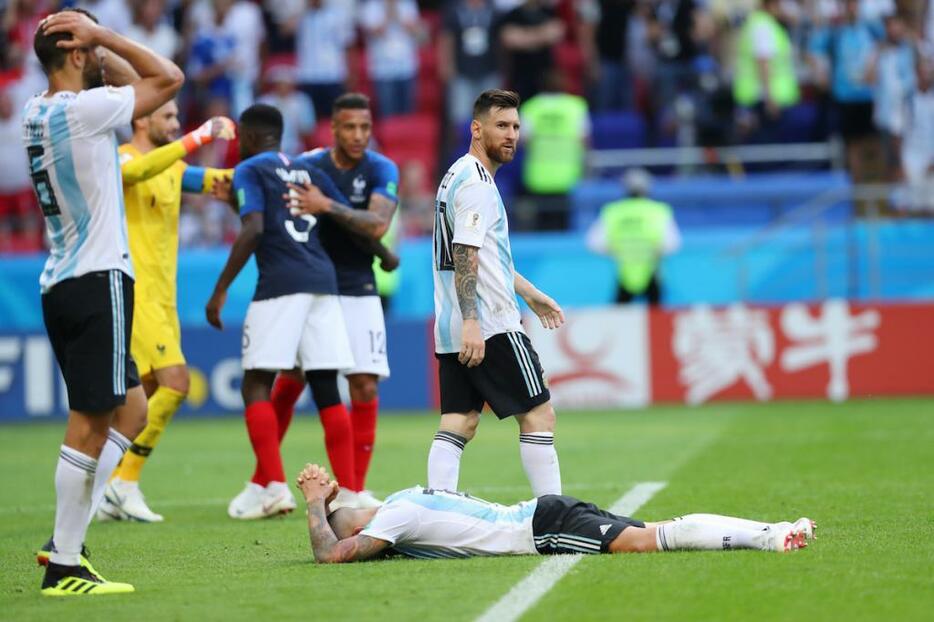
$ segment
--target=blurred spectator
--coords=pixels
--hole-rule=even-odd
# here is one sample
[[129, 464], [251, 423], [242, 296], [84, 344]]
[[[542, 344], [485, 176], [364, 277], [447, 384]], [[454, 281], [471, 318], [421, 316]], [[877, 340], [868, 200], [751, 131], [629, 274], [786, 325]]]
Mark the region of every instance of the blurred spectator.
[[876, 128], [881, 132], [886, 159], [887, 171], [887, 181], [896, 181], [898, 177], [901, 141], [905, 128], [907, 107], [915, 87], [916, 80], [914, 47], [909, 38], [906, 22], [902, 16], [894, 14], [886, 17], [885, 22], [886, 36], [869, 65], [867, 77], [870, 84], [875, 84], [874, 103], [874, 120]]
[[795, 68], [794, 51], [791, 41], [781, 22], [782, 0], [763, 0], [761, 8], [749, 14], [743, 25], [737, 42], [733, 84], [733, 92], [736, 104], [744, 109], [752, 117], [745, 124], [753, 130], [753, 142], [767, 143], [780, 142], [780, 124], [784, 110], [798, 103], [800, 97]]
[[421, 29], [417, 4], [414, 0], [366, 0], [361, 9], [360, 20], [365, 36], [368, 66], [375, 91], [379, 111], [382, 116], [406, 114], [413, 112], [415, 107], [416, 83], [418, 68], [417, 48]]
[[443, 15], [439, 46], [439, 68], [441, 80], [448, 85], [448, 116], [450, 121], [458, 127], [471, 120], [474, 101], [480, 92], [499, 87], [501, 82], [497, 65], [495, 41], [496, 13], [491, 0], [457, 0], [446, 7]]
[[843, 13], [839, 21], [817, 32], [811, 43], [811, 62], [819, 83], [829, 90], [833, 102], [839, 131], [845, 140], [847, 165], [855, 181], [864, 182], [880, 176], [883, 169], [880, 150], [873, 123], [873, 90], [867, 79], [869, 64], [877, 44], [884, 37], [880, 23], [864, 21], [859, 16], [860, 0], [845, 0]]
[[522, 4], [505, 14], [500, 22], [500, 42], [508, 58], [509, 72], [509, 82], [523, 102], [532, 97], [544, 88], [545, 77], [551, 73], [555, 65], [553, 55], [553, 47], [562, 41], [565, 35], [565, 25], [559, 20], [555, 11], [545, 0], [526, 0]]
[[233, 80], [231, 76], [235, 62], [235, 50], [236, 42], [233, 36], [225, 31], [221, 26], [222, 14], [217, 14], [214, 20], [197, 28], [195, 32], [189, 55], [186, 74], [191, 86], [193, 99], [199, 106], [212, 105], [222, 109], [221, 116], [231, 115], [228, 105], [233, 95]]
[[304, 93], [295, 89], [295, 67], [283, 65], [277, 65], [269, 69], [266, 74], [266, 80], [272, 86], [272, 90], [260, 97], [258, 101], [274, 106], [282, 113], [283, 119], [282, 151], [288, 154], [295, 155], [305, 151], [305, 145], [306, 139], [315, 128], [315, 110], [311, 99]]
[[0, 71], [9, 70], [28, 83], [26, 90], [36, 92], [43, 90], [47, 82], [33, 50], [34, 33], [40, 21], [53, 10], [55, 3], [49, 0], [10, 0], [3, 11], [2, 40], [0, 47], [4, 50], [3, 57], [4, 66], [0, 66]]
[[600, 17], [596, 32], [596, 47], [597, 77], [593, 99], [594, 108], [597, 113], [612, 110], [627, 110], [633, 108], [634, 96], [634, 82], [629, 67], [627, 55], [628, 45], [629, 19], [635, 4], [632, 0], [600, 0], [599, 5]]
[[557, 73], [553, 72], [548, 81], [548, 89], [521, 104], [520, 113], [522, 128], [521, 135], [525, 145], [525, 156], [523, 162], [523, 182], [526, 189], [534, 198], [535, 229], [565, 229], [567, 225], [569, 205], [568, 194], [580, 180], [584, 170], [584, 160], [590, 134], [590, 125], [587, 102], [583, 98], [563, 92]]
[[910, 98], [901, 153], [903, 171], [908, 187], [908, 196], [902, 201], [908, 209], [934, 211], [934, 176], [932, 176], [934, 164], [934, 61], [930, 56], [918, 54], [917, 59], [917, 88]]
[[637, 296], [645, 295], [650, 305], [655, 306], [660, 303], [663, 294], [660, 264], [663, 257], [677, 251], [681, 243], [681, 236], [671, 208], [668, 204], [648, 199], [652, 179], [644, 169], [630, 169], [624, 176], [623, 181], [628, 197], [603, 206], [598, 219], [591, 227], [587, 236], [587, 247], [594, 252], [612, 257], [617, 262], [617, 286], [616, 303], [629, 303]]
[[[37, 250], [41, 240], [39, 222], [39, 210], [34, 195], [28, 166], [27, 155], [22, 142], [22, 122], [19, 114], [29, 94], [24, 92], [21, 84], [16, 82], [0, 87], [0, 160], [3, 164], [3, 173], [0, 177], [0, 250]], [[26, 242], [25, 249], [22, 242]]]
[[179, 50], [180, 39], [178, 34], [165, 18], [166, 12], [166, 0], [147, 0], [134, 3], [133, 20], [126, 33], [128, 37], [161, 55], [171, 59], [175, 57]]
[[307, 7], [298, 24], [296, 43], [298, 73], [297, 77], [301, 89], [310, 96], [319, 119], [330, 116], [333, 102], [346, 90], [347, 70], [347, 47], [352, 43], [354, 36], [351, 19], [337, 3], [320, 0], [308, 0]]
[[305, 7], [305, 0], [269, 0], [261, 3], [263, 18], [267, 36], [267, 49], [270, 56], [283, 55], [290, 55], [294, 53], [296, 48], [295, 35]]
[[259, 76], [264, 54], [265, 30], [261, 11], [257, 5], [246, 0], [197, 0], [191, 6], [188, 17], [197, 30], [211, 29], [216, 31], [233, 44], [226, 69], [226, 76], [230, 81], [230, 115], [236, 117], [254, 101], [254, 88]]
[[403, 224], [403, 237], [426, 235], [431, 234], [434, 225], [435, 197], [424, 164], [417, 160], [409, 160], [401, 165], [400, 170], [399, 197], [400, 208], [397, 213], [402, 214]]
[[661, 0], [655, 3], [650, 32], [657, 58], [656, 71], [655, 99], [659, 104], [674, 103], [677, 94], [692, 90], [695, 85], [695, 72], [694, 63], [701, 51], [699, 44], [698, 29], [701, 13], [697, 0]]
[[74, 6], [85, 9], [92, 13], [96, 17], [100, 24], [121, 34], [127, 34], [132, 22], [129, 4], [126, 0], [82, 0], [74, 3]]

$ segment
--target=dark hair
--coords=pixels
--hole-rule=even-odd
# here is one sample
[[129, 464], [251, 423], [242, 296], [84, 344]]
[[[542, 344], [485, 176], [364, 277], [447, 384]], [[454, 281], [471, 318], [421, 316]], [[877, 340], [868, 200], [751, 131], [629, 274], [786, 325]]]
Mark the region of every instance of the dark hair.
[[[46, 76], [62, 68], [66, 57], [70, 50], [58, 46], [58, 42], [71, 40], [74, 36], [69, 32], [59, 32], [47, 36], [43, 31], [43, 25], [41, 21], [34, 38], [34, 50]], [[97, 18], [89, 11], [79, 8], [65, 8], [59, 12], [76, 12], [86, 16], [96, 23], [99, 23]]]
[[369, 110], [370, 106], [370, 99], [365, 95], [358, 92], [350, 92], [342, 95], [335, 99], [332, 106], [332, 116], [336, 116], [337, 113], [342, 110]]
[[239, 124], [241, 129], [246, 130], [252, 130], [258, 133], [274, 135], [277, 139], [281, 139], [283, 131], [283, 118], [281, 112], [276, 108], [266, 104], [254, 104], [249, 107], [240, 115]]
[[520, 104], [520, 97], [516, 92], [512, 91], [497, 89], [493, 89], [482, 92], [476, 100], [473, 107], [473, 118], [476, 119], [488, 113], [492, 108], [509, 109], [518, 109]]

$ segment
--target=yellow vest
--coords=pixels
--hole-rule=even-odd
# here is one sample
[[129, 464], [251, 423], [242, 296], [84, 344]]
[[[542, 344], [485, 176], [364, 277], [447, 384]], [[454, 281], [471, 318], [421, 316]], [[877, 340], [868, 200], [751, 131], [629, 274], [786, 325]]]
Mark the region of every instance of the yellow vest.
[[735, 101], [742, 106], [751, 106], [763, 100], [763, 95], [758, 65], [754, 50], [754, 37], [757, 30], [763, 26], [771, 30], [776, 43], [776, 51], [769, 64], [769, 92], [774, 102], [782, 108], [796, 104], [800, 100], [800, 95], [794, 65], [794, 51], [789, 37], [782, 25], [769, 13], [762, 11], [754, 11], [747, 18], [740, 32], [737, 44], [736, 66], [734, 72], [733, 90]]
[[664, 242], [666, 229], [672, 217], [672, 210], [667, 204], [641, 197], [632, 197], [609, 203], [602, 208], [600, 216], [610, 251], [618, 265], [618, 281], [627, 291], [637, 294], [644, 292], [659, 263]]
[[522, 106], [521, 115], [530, 127], [531, 135], [527, 144], [523, 168], [523, 181], [530, 191], [540, 194], [559, 194], [568, 192], [580, 179], [583, 173], [585, 147], [581, 131], [588, 114], [586, 101], [575, 95], [546, 93], [533, 97]]
[[[380, 266], [380, 260], [374, 257], [373, 268], [378, 295], [384, 297], [392, 297], [398, 288], [399, 283], [401, 276], [401, 265], [392, 272], [386, 272]], [[381, 240], [382, 244], [395, 252], [398, 242], [399, 218], [399, 211], [396, 210], [390, 225]]]

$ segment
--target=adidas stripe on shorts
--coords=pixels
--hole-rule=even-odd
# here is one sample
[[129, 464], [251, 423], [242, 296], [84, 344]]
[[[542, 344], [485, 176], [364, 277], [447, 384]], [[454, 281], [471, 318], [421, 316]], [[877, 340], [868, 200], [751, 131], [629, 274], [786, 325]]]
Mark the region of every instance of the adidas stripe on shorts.
[[523, 332], [514, 331], [494, 335], [486, 340], [485, 355], [483, 363], [471, 369], [459, 362], [457, 353], [436, 354], [439, 364], [439, 381], [441, 414], [477, 412], [482, 411], [484, 404], [488, 404], [499, 419], [524, 414], [551, 399], [538, 356], [528, 338]]

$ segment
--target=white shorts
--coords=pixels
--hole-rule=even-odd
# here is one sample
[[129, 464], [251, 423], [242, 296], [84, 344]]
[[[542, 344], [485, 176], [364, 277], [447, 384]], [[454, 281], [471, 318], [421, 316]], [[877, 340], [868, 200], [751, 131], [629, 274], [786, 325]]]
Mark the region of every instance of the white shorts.
[[344, 375], [363, 374], [374, 374], [385, 380], [390, 374], [387, 353], [385, 323], [380, 297], [371, 295], [369, 296], [339, 296], [355, 364], [352, 368], [344, 371]]
[[243, 327], [242, 358], [242, 369], [279, 370], [299, 367], [303, 370], [344, 370], [354, 367], [354, 359], [347, 336], [345, 323], [337, 295], [308, 294], [300, 293], [264, 300], [250, 302]]

